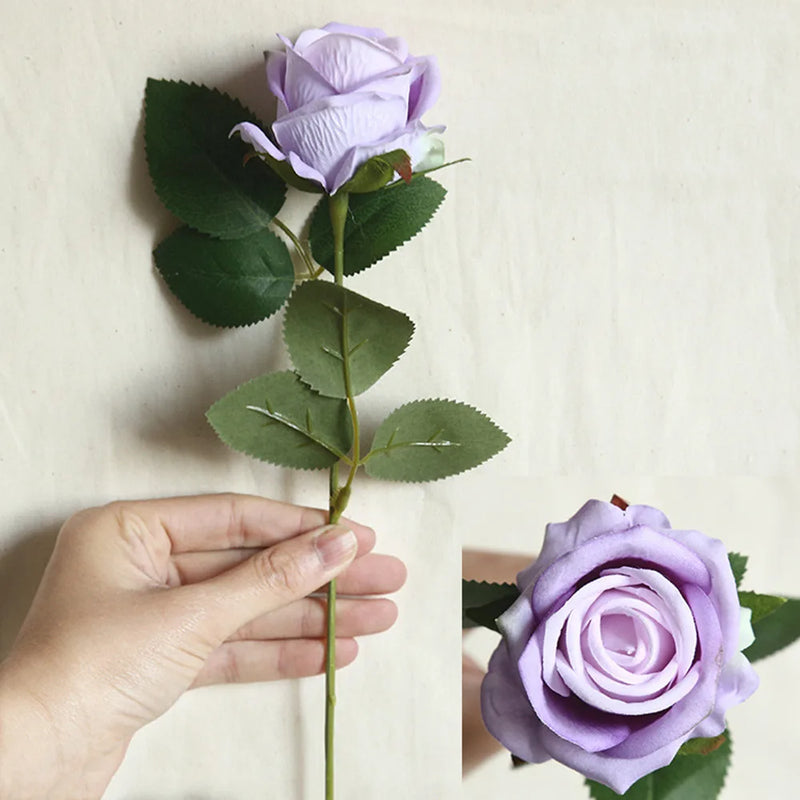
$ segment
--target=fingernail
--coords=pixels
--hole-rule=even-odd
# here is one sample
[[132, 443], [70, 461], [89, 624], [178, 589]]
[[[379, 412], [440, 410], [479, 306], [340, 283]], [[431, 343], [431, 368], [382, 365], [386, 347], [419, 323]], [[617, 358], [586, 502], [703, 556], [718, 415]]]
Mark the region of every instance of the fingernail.
[[337, 566], [349, 560], [357, 548], [357, 540], [354, 532], [343, 526], [338, 525], [324, 530], [314, 539], [314, 546], [323, 565], [329, 569]]

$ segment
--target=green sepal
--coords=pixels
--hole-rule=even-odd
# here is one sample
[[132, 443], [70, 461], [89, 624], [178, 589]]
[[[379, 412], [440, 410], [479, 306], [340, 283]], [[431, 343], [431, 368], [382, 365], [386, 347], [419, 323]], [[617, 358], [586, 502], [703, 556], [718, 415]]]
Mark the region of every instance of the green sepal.
[[751, 609], [751, 624], [754, 624], [775, 611], [788, 601], [783, 597], [760, 594], [750, 591], [738, 591], [740, 606]]
[[[327, 281], [306, 281], [296, 288], [287, 304], [284, 328], [284, 337], [293, 364], [300, 377], [322, 395], [343, 398], [347, 396], [345, 376], [347, 370], [352, 394], [357, 396], [375, 383], [395, 362], [405, 350], [414, 330], [413, 322], [404, 314]], [[346, 326], [347, 348], [345, 353], [343, 334]]]
[[631, 800], [715, 800], [723, 787], [731, 756], [731, 746], [729, 738], [716, 749], [706, 755], [688, 755], [674, 759], [670, 764], [651, 773], [633, 784], [623, 795], [619, 795], [611, 789], [600, 783], [590, 780], [585, 781], [594, 800], [616, 800], [619, 796]]
[[148, 166], [155, 191], [166, 207], [191, 227], [218, 238], [231, 239], [250, 235], [263, 228], [283, 206], [287, 187], [263, 162], [245, 159], [251, 148], [237, 138], [229, 139], [229, 133], [236, 124], [246, 121], [262, 126], [253, 113], [236, 100], [216, 90], [198, 84], [149, 78], [145, 89], [145, 143]]
[[300, 469], [319, 469], [330, 467], [351, 449], [353, 438], [352, 424], [346, 403], [341, 400], [322, 396], [312, 390], [293, 373], [287, 371], [266, 374], [243, 384], [216, 402], [207, 413], [208, 420], [221, 439], [231, 448], [276, 465]]
[[511, 583], [497, 583], [481, 581], [462, 580], [462, 628], [484, 627], [500, 633], [496, 620], [519, 598], [520, 592], [516, 585]]
[[390, 182], [396, 172], [408, 183], [411, 178], [411, 164], [410, 157], [406, 151], [399, 149], [385, 154], [373, 156], [361, 165], [350, 179], [337, 190], [352, 194], [359, 194], [372, 192], [380, 189]]
[[771, 655], [795, 642], [800, 636], [800, 598], [787, 598], [785, 602], [772, 613], [752, 625], [756, 641], [743, 651], [748, 660], [752, 663]]
[[728, 555], [729, 562], [733, 573], [737, 589], [740, 587], [747, 568], [748, 556], [746, 556], [736, 552], [730, 552]]
[[413, 482], [436, 480], [474, 468], [502, 450], [511, 439], [483, 413], [468, 405], [449, 400], [427, 399], [409, 403], [395, 410], [381, 424], [375, 434], [370, 452], [363, 459], [367, 474], [378, 479]]
[[[364, 194], [356, 194], [351, 197], [344, 235], [344, 275], [353, 275], [366, 269], [387, 255], [417, 234], [430, 220], [447, 193], [442, 186], [429, 178], [417, 176], [408, 184], [398, 182], [383, 190]], [[332, 274], [334, 269], [334, 251], [333, 236], [327, 199], [323, 198], [314, 209], [311, 220], [309, 238], [314, 259]]]
[[294, 268], [286, 245], [269, 230], [262, 230], [249, 236], [233, 240], [217, 239], [183, 226], [161, 242], [154, 252], [156, 267], [173, 293], [190, 312], [205, 322], [222, 327], [233, 327], [249, 325], [268, 317], [280, 309], [289, 296], [294, 285]]
[[297, 175], [291, 167], [288, 160], [280, 160], [276, 159], [268, 153], [257, 151], [254, 148], [251, 152], [252, 157], [261, 159], [283, 182], [292, 187], [302, 191], [312, 193], [321, 194], [325, 191], [320, 184]]

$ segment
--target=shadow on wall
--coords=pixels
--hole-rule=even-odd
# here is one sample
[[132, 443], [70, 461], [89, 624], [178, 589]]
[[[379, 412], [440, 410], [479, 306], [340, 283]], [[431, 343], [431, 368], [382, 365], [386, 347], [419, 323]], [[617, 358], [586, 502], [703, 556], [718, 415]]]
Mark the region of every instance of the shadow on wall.
[[4, 659], [8, 654], [31, 604], [45, 568], [53, 549], [58, 531], [63, 521], [44, 525], [36, 529], [11, 537], [18, 540], [8, 551], [0, 555], [0, 662]]

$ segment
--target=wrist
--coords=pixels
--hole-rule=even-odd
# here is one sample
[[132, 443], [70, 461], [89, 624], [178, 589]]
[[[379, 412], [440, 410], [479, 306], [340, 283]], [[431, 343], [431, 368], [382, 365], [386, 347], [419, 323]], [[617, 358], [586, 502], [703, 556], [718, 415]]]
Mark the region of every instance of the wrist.
[[81, 738], [69, 735], [63, 726], [72, 724], [58, 719], [52, 703], [36, 694], [10, 662], [0, 663], [0, 800], [90, 800], [101, 797], [107, 781], [98, 786], [89, 777], [86, 754], [82, 752]]

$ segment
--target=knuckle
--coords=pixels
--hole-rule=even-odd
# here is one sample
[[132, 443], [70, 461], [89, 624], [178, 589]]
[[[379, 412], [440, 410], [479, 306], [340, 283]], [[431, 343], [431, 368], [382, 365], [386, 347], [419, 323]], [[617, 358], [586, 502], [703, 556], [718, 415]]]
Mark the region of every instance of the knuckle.
[[296, 560], [278, 548], [271, 548], [264, 551], [252, 560], [258, 573], [258, 579], [270, 592], [283, 597], [295, 597], [305, 594], [305, 580], [300, 566]]

